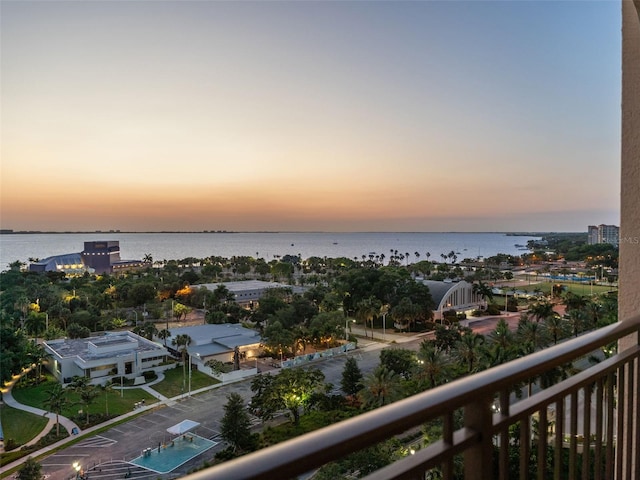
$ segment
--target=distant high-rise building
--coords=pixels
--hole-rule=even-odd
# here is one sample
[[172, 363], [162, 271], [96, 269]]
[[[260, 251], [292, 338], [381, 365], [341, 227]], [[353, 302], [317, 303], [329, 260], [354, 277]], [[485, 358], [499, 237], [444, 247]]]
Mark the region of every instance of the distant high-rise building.
[[619, 242], [619, 227], [614, 225], [609, 225], [601, 224], [597, 226], [592, 225], [588, 226], [588, 244], [599, 244], [606, 243], [618, 246]]
[[599, 243], [598, 240], [598, 227], [594, 225], [589, 225], [588, 228], [588, 244], [590, 245]]

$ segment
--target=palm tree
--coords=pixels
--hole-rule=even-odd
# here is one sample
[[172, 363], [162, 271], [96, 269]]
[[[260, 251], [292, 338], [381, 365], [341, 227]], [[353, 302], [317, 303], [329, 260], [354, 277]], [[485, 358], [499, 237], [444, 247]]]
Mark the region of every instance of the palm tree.
[[379, 365], [373, 372], [365, 377], [363, 389], [359, 393], [360, 400], [362, 401], [364, 407], [371, 408], [375, 408], [383, 406], [392, 402], [400, 398], [400, 380], [398, 375], [393, 371], [388, 369], [383, 365]]
[[497, 364], [501, 364], [516, 358], [517, 352], [514, 346], [515, 344], [512, 332], [504, 319], [500, 319], [498, 322], [494, 331], [489, 334], [490, 345], [493, 355], [493, 359]]
[[481, 350], [485, 341], [484, 336], [471, 332], [469, 332], [464, 334], [455, 346], [455, 356], [462, 361], [464, 361], [467, 367], [467, 373], [471, 373], [477, 370], [478, 364], [481, 358]]
[[529, 314], [536, 318], [536, 321], [546, 321], [547, 318], [552, 317], [556, 315], [553, 309], [553, 304], [546, 301], [541, 301], [543, 302], [538, 302], [529, 308]]
[[560, 316], [556, 315], [552, 315], [544, 319], [545, 327], [553, 339], [554, 346], [558, 341], [558, 340], [563, 337], [566, 331], [566, 325], [564, 321]]
[[39, 335], [45, 330], [46, 322], [46, 314], [33, 311], [31, 311], [27, 317], [25, 321], [25, 328], [28, 333], [34, 335], [36, 343]]
[[450, 363], [448, 357], [441, 349], [437, 347], [430, 340], [424, 340], [420, 345], [417, 355], [421, 370], [420, 374], [425, 376], [428, 380], [430, 388], [433, 388], [442, 383], [448, 376]]
[[374, 297], [370, 297], [359, 302], [355, 314], [356, 318], [364, 323], [365, 329], [365, 337], [367, 337], [367, 322], [371, 322], [372, 337], [373, 339], [373, 319], [376, 317], [380, 310], [380, 301]]
[[73, 388], [80, 396], [81, 401], [85, 408], [86, 412], [86, 421], [89, 425], [89, 407], [100, 393], [95, 386], [90, 383], [90, 379], [87, 377], [75, 376], [70, 384], [70, 388]]
[[165, 348], [167, 345], [167, 338], [171, 337], [171, 331], [165, 328], [158, 331], [157, 336], [162, 340], [163, 340]]
[[44, 404], [51, 412], [56, 414], [56, 436], [59, 436], [59, 416], [65, 408], [70, 404], [65, 390], [59, 382], [53, 385], [52, 389], [47, 392], [47, 397], [44, 402]]
[[113, 391], [113, 387], [112, 389], [111, 383], [106, 383], [106, 384], [102, 386], [102, 389], [105, 394], [105, 412], [107, 419], [109, 418], [108, 399], [109, 394]]
[[186, 360], [188, 356], [188, 346], [193, 342], [190, 336], [186, 334], [179, 334], [172, 340], [172, 344], [177, 348], [181, 355], [183, 367], [183, 386], [182, 391], [184, 392], [186, 389]]
[[474, 293], [484, 298], [487, 303], [491, 303], [493, 300], [493, 291], [491, 287], [485, 283], [481, 281], [477, 282], [479, 283], [474, 283], [472, 289]]
[[538, 350], [547, 346], [547, 337], [544, 325], [537, 322], [533, 322], [524, 314], [518, 324], [516, 335], [519, 341], [522, 350], [525, 355], [530, 354]]
[[412, 303], [412, 301], [407, 297], [403, 297], [398, 304], [391, 309], [391, 317], [393, 318], [395, 327], [402, 330], [410, 327], [419, 313], [420, 307]]
[[[519, 341], [520, 347], [523, 353], [527, 355], [532, 353], [539, 349], [546, 347], [548, 342], [545, 325], [540, 323], [529, 320], [529, 319], [524, 313], [518, 325], [516, 336]], [[531, 397], [532, 393], [532, 386], [535, 379], [530, 377], [528, 380], [528, 396]]]
[[582, 310], [569, 310], [567, 314], [569, 324], [571, 325], [571, 329], [574, 336], [577, 337], [580, 331], [584, 329], [585, 324], [587, 320], [587, 314]]
[[49, 353], [45, 350], [43, 346], [34, 342], [29, 345], [29, 350], [28, 354], [31, 359], [36, 366], [36, 383], [39, 384], [42, 372], [42, 364], [51, 357]]

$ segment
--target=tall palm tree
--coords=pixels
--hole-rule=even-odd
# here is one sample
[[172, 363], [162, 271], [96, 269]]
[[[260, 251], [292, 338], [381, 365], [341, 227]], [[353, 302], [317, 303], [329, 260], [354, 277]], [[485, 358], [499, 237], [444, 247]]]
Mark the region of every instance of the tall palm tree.
[[47, 397], [44, 402], [44, 404], [51, 412], [56, 414], [56, 436], [59, 436], [60, 423], [59, 422], [59, 416], [62, 412], [69, 404], [69, 400], [67, 396], [67, 393], [60, 383], [55, 383], [52, 388], [52, 389], [47, 392]]
[[567, 314], [567, 320], [571, 328], [573, 334], [576, 338], [580, 332], [585, 328], [587, 320], [587, 313], [583, 310], [577, 310], [569, 310]]
[[548, 318], [556, 315], [553, 309], [553, 304], [546, 301], [536, 303], [529, 308], [529, 314], [533, 316], [538, 322], [544, 321]]
[[544, 323], [546, 328], [553, 340], [555, 346], [560, 338], [564, 337], [566, 330], [566, 323], [559, 315], [553, 315], [545, 318]]
[[36, 343], [39, 335], [44, 332], [46, 324], [46, 314], [33, 311], [30, 311], [25, 321], [25, 328], [28, 333], [33, 335], [35, 339]]
[[89, 377], [85, 377], [75, 376], [69, 386], [75, 390], [80, 396], [81, 401], [85, 408], [86, 414], [86, 422], [89, 423], [89, 407], [100, 393], [95, 385], [91, 385]]
[[388, 369], [383, 365], [379, 365], [374, 371], [365, 377], [363, 384], [363, 388], [358, 394], [365, 408], [375, 408], [383, 406], [392, 402], [400, 398], [400, 377], [393, 371]]
[[446, 380], [450, 371], [449, 367], [450, 363], [448, 356], [439, 348], [435, 346], [430, 340], [424, 340], [420, 345], [417, 355], [420, 366], [420, 375], [426, 377], [431, 388], [438, 386]]
[[473, 332], [469, 332], [462, 335], [461, 340], [456, 343], [454, 355], [466, 364], [468, 374], [476, 371], [482, 354], [482, 350], [485, 340], [483, 336]]
[[392, 308], [390, 314], [394, 321], [394, 326], [399, 329], [409, 328], [415, 320], [419, 313], [420, 307], [412, 303], [412, 301], [407, 297], [403, 297], [397, 305]]
[[484, 298], [487, 303], [491, 303], [493, 299], [493, 291], [491, 287], [487, 284], [481, 281], [477, 282], [479, 283], [474, 283], [472, 289], [474, 293]]
[[165, 328], [160, 330], [159, 330], [157, 336], [162, 340], [163, 340], [165, 348], [167, 345], [167, 338], [171, 337], [171, 331]]
[[490, 345], [493, 355], [493, 360], [498, 364], [505, 363], [516, 358], [518, 353], [515, 347], [514, 337], [508, 325], [504, 319], [500, 319], [498, 322], [494, 331], [489, 334], [489, 339]]
[[548, 343], [547, 334], [544, 324], [532, 321], [525, 315], [523, 315], [520, 320], [517, 327], [516, 336], [519, 342], [522, 352], [526, 355], [530, 354], [542, 348], [546, 347]]
[[364, 323], [365, 329], [365, 337], [367, 337], [367, 322], [371, 322], [372, 337], [373, 339], [373, 320], [378, 314], [380, 310], [380, 301], [373, 297], [368, 298], [360, 301], [358, 304], [355, 314], [356, 318]]
[[193, 342], [190, 336], [186, 334], [179, 334], [172, 340], [172, 344], [177, 347], [175, 348], [180, 352], [183, 366], [183, 386], [182, 391], [184, 392], [186, 389], [186, 360], [188, 356], [188, 346]]
[[[548, 342], [546, 329], [544, 324], [532, 321], [524, 314], [518, 324], [518, 327], [516, 333], [516, 339], [517, 339], [523, 354], [527, 355], [547, 346]], [[536, 378], [528, 378], [528, 396], [531, 397], [532, 393], [532, 385]]]
[[44, 362], [48, 360], [51, 356], [44, 348], [43, 346], [32, 341], [29, 345], [29, 349], [28, 354], [33, 363], [35, 363], [36, 367], [35, 371], [36, 375], [36, 383], [39, 384], [42, 372], [42, 366]]

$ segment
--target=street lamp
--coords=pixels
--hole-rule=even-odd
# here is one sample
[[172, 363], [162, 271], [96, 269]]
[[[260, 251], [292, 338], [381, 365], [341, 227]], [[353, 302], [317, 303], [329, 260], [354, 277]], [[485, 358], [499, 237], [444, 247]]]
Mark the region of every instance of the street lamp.
[[387, 341], [387, 332], [386, 327], [387, 329], [387, 313], [389, 313], [389, 305], [385, 305], [384, 309], [382, 311], [382, 341], [385, 342]]
[[76, 479], [79, 479], [81, 467], [79, 463], [77, 461], [73, 463], [72, 466], [76, 473]]
[[[348, 324], [350, 319], [347, 317], [345, 320], [345, 340], [348, 341]], [[351, 320], [352, 323], [355, 323], [355, 320]]]

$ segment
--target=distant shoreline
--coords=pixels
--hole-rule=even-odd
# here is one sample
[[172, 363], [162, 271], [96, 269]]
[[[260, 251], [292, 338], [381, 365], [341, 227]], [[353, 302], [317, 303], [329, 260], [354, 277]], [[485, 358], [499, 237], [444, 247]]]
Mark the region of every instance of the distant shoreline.
[[149, 231], [130, 231], [116, 230], [102, 231], [98, 230], [94, 231], [39, 231], [35, 230], [23, 231], [17, 231], [6, 229], [0, 231], [0, 235], [23, 235], [61, 234], [82, 234], [80, 235], [111, 234], [199, 234], [203, 233], [210, 234], [286, 234], [360, 234], [364, 233], [371, 234], [396, 233], [417, 233], [472, 234], [503, 234], [507, 236], [515, 236], [540, 237], [545, 235], [554, 234], [579, 234], [587, 232], [516, 232], [494, 231], [418, 231], [414, 232], [378, 231], [337, 232], [331, 231], [238, 231], [216, 230], [188, 231], [175, 231], [171, 230]]

